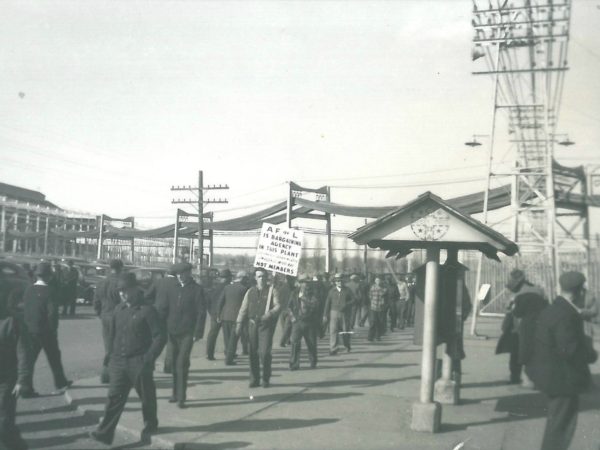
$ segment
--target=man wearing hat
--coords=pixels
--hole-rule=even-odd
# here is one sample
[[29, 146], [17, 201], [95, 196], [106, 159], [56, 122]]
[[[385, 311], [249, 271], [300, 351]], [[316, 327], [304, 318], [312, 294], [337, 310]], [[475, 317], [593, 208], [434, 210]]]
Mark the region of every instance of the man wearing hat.
[[119, 284], [119, 279], [123, 270], [123, 262], [119, 259], [114, 259], [109, 262], [110, 271], [107, 277], [97, 286], [94, 296], [94, 307], [101, 320], [102, 326], [102, 334], [105, 351], [105, 355], [103, 361], [103, 366], [100, 378], [101, 383], [106, 384], [109, 382], [108, 363], [109, 354], [108, 345], [110, 326], [115, 308], [121, 301], [118, 284]]
[[311, 368], [315, 368], [317, 364], [317, 346], [316, 341], [317, 335], [313, 322], [314, 318], [314, 314], [318, 307], [318, 301], [316, 295], [316, 288], [314, 283], [310, 282], [306, 276], [303, 276], [298, 279], [300, 286], [292, 291], [290, 298], [289, 308], [290, 312], [290, 321], [292, 325], [291, 340], [291, 350], [289, 366], [291, 371], [299, 369], [300, 363], [301, 340], [304, 338], [308, 351], [310, 364]]
[[342, 340], [344, 346], [349, 353], [351, 349], [350, 340], [350, 328], [349, 324], [351, 311], [352, 306], [356, 303], [352, 291], [343, 285], [343, 276], [337, 272], [334, 277], [334, 287], [331, 288], [327, 296], [323, 316], [323, 323], [329, 322], [330, 340], [329, 344], [330, 350], [330, 355], [336, 355], [339, 350], [339, 334], [342, 334]]
[[[234, 360], [237, 348], [238, 337], [235, 331], [237, 317], [247, 290], [246, 282], [247, 274], [245, 271], [239, 271], [236, 275], [233, 283], [225, 286], [221, 293], [218, 303], [218, 317], [222, 324], [226, 351], [225, 365], [235, 365]], [[247, 342], [242, 332], [242, 345], [247, 346]]]
[[568, 449], [575, 431], [579, 406], [579, 394], [589, 388], [591, 379], [589, 365], [597, 360], [597, 355], [585, 337], [582, 319], [576, 304], [584, 292], [586, 279], [582, 273], [573, 271], [564, 273], [559, 278], [560, 294], [549, 307], [545, 308], [539, 315], [535, 333], [534, 347], [531, 358], [526, 366], [526, 371], [534, 382], [537, 389], [546, 394], [548, 401], [548, 415], [542, 443], [542, 450]]
[[[510, 377], [511, 384], [521, 382], [522, 368], [528, 361], [533, 350], [536, 321], [540, 313], [548, 304], [543, 289], [528, 281], [524, 271], [515, 268], [510, 274], [506, 288], [514, 294], [510, 312], [513, 316], [512, 327], [513, 338], [509, 361]], [[525, 374], [522, 383], [524, 387], [534, 387]]]
[[27, 332], [30, 354], [27, 374], [24, 380], [21, 395], [25, 398], [38, 396], [33, 387], [33, 376], [35, 363], [40, 352], [43, 348], [52, 372], [57, 392], [63, 392], [73, 383], [65, 378], [58, 341], [59, 306], [56, 296], [56, 292], [52, 290], [49, 284], [52, 277], [52, 270], [50, 264], [43, 262], [38, 265], [36, 272], [37, 281], [26, 289], [23, 298], [24, 310], [23, 315], [25, 327]]
[[[174, 294], [176, 291], [176, 287], [179, 283], [176, 276], [176, 265], [172, 264], [167, 271], [166, 276], [156, 282], [155, 304], [160, 316], [162, 326], [166, 331], [166, 317], [161, 314], [167, 310], [165, 307], [169, 302], [169, 296]], [[163, 364], [163, 373], [172, 373], [172, 346], [167, 342]]]
[[289, 314], [289, 303], [292, 295], [295, 288], [296, 278], [292, 276], [287, 275], [282, 280], [278, 274], [277, 276], [278, 280], [274, 280], [274, 285], [277, 290], [281, 308], [279, 316], [279, 322], [281, 331], [281, 335], [279, 345], [280, 347], [284, 347], [289, 344], [292, 330], [292, 325]]
[[352, 305], [351, 312], [350, 323], [350, 327], [354, 328], [355, 324], [360, 321], [361, 310], [363, 302], [362, 293], [360, 283], [360, 278], [358, 274], [355, 273], [350, 276], [350, 280], [347, 284], [347, 286], [352, 292], [356, 301], [356, 303]]
[[150, 434], [156, 431], [158, 426], [156, 391], [153, 375], [155, 361], [165, 344], [165, 336], [157, 311], [153, 306], [145, 304], [143, 291], [141, 290], [133, 273], [126, 273], [119, 278], [118, 289], [122, 302], [115, 307], [111, 322], [109, 337], [109, 361], [110, 383], [104, 415], [96, 430], [89, 433], [92, 439], [110, 445], [113, 440], [116, 427], [126, 403], [130, 391], [133, 386], [141, 400], [144, 425], [142, 434]]
[[191, 274], [192, 265], [188, 263], [179, 263], [173, 268], [177, 275], [178, 283], [167, 296], [168, 302], [162, 305], [160, 315], [166, 319], [169, 344], [172, 348], [172, 363], [173, 391], [169, 402], [177, 403], [180, 408], [185, 408], [188, 374], [190, 363], [190, 356], [194, 342], [203, 337], [206, 317], [206, 303], [202, 287], [195, 282]]
[[236, 332], [240, 336], [244, 321], [248, 319], [249, 345], [250, 375], [249, 387], [257, 387], [261, 379], [261, 365], [262, 367], [262, 386], [267, 389], [270, 385], [273, 336], [277, 322], [280, 306], [277, 290], [268, 284], [268, 273], [263, 269], [256, 269], [254, 273], [257, 285], [250, 288], [245, 295], [237, 317]]
[[[224, 288], [231, 283], [232, 275], [231, 271], [228, 269], [220, 269], [217, 282], [211, 285], [209, 290], [204, 292], [208, 295], [208, 311], [211, 321], [206, 343], [206, 352], [208, 360], [215, 360], [214, 352], [219, 332], [222, 326], [221, 320], [219, 318], [219, 301]], [[226, 344], [223, 352], [226, 354]]]

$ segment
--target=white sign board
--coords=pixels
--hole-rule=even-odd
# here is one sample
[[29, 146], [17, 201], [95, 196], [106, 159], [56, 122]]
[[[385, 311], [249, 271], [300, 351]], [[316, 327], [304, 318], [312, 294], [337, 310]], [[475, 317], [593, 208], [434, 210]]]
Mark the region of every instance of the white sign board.
[[301, 255], [303, 236], [303, 232], [298, 230], [289, 228], [285, 226], [263, 223], [262, 229], [260, 234], [254, 266], [255, 267], [288, 275], [297, 276], [298, 267]]

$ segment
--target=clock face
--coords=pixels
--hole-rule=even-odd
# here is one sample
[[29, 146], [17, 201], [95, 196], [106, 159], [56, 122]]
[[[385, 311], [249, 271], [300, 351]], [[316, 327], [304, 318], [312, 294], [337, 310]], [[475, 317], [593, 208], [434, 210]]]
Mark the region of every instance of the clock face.
[[411, 216], [415, 220], [411, 224], [411, 228], [416, 237], [420, 240], [429, 241], [437, 241], [443, 238], [449, 229], [450, 215], [441, 208], [427, 214], [427, 208], [420, 208], [415, 210]]

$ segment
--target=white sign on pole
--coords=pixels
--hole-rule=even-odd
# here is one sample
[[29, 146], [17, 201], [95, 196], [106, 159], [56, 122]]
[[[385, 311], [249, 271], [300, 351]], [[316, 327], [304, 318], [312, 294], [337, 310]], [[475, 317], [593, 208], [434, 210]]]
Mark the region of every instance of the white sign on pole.
[[275, 225], [264, 223], [260, 234], [254, 266], [255, 267], [288, 275], [297, 276], [299, 262], [301, 255], [303, 236], [303, 232], [298, 230], [279, 225]]

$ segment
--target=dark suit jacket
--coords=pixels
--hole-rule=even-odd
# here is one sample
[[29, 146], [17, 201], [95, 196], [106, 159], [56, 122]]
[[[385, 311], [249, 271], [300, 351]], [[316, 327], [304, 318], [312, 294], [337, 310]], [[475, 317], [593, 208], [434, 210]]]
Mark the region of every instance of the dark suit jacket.
[[26, 289], [24, 296], [24, 321], [27, 331], [32, 334], [41, 334], [49, 332], [55, 332], [58, 328], [58, 312], [59, 306], [52, 287], [47, 285], [38, 285], [34, 284]]
[[551, 396], [567, 396], [576, 394], [586, 390], [590, 382], [590, 372], [588, 364], [595, 360], [595, 353], [587, 343], [583, 330], [583, 320], [573, 306], [566, 300], [559, 295], [551, 305], [543, 310], [539, 315], [535, 332], [535, 339], [533, 352], [531, 358], [526, 366], [526, 372], [533, 381], [538, 389]]
[[230, 321], [235, 322], [237, 318], [245, 294], [248, 289], [245, 285], [240, 282], [236, 282], [226, 286], [221, 293], [219, 300], [219, 317], [224, 321]]
[[205, 297], [202, 287], [192, 280], [182, 287], [179, 283], [168, 286], [167, 293], [167, 303], [159, 305], [160, 310], [159, 314], [166, 319], [168, 333], [173, 335], [192, 334], [197, 338], [202, 338], [204, 333], [207, 308]]

